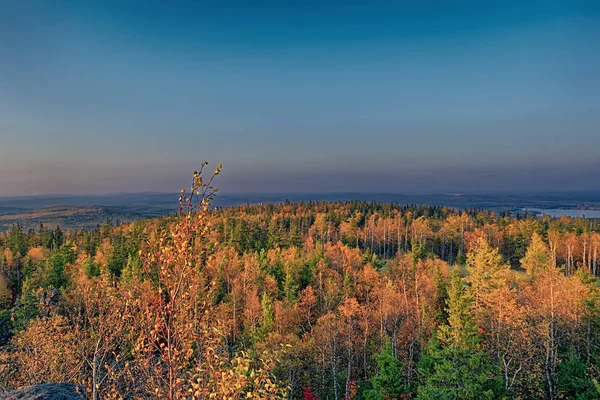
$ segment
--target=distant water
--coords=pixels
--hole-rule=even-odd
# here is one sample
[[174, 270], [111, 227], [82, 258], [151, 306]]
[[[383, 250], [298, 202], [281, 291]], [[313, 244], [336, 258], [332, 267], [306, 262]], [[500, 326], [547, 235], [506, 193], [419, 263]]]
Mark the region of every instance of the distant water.
[[549, 209], [533, 208], [523, 209], [537, 214], [544, 214], [549, 216], [558, 218], [564, 215], [575, 218], [576, 217], [596, 218], [600, 218], [600, 210], [588, 210], [566, 209]]

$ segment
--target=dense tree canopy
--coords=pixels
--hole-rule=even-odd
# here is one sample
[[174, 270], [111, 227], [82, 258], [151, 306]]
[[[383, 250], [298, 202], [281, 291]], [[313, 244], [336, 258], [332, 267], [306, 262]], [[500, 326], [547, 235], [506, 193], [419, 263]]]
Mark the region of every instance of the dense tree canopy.
[[216, 398], [397, 399], [413, 397], [443, 399], [599, 398], [598, 385], [600, 345], [600, 292], [597, 279], [600, 223], [586, 219], [498, 215], [488, 211], [361, 202], [261, 205], [209, 210], [208, 205], [213, 189], [197, 173], [194, 184], [201, 201], [195, 206], [190, 193], [183, 193], [181, 215], [121, 224], [106, 223], [89, 232], [40, 228], [26, 232], [19, 224], [0, 236], [0, 384], [5, 388], [51, 381], [70, 381], [86, 385], [92, 398], [108, 398]]

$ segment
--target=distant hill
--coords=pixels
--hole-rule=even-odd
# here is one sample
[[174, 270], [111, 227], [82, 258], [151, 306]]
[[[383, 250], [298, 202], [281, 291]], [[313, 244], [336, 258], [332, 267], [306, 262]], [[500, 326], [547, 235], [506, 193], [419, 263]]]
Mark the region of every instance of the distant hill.
[[15, 213], [26, 211], [28, 210], [27, 208], [11, 207], [1, 207], [0, 205], [0, 215], [6, 214]]
[[154, 217], [158, 215], [166, 214], [162, 209], [158, 211], [151, 209], [141, 209], [135, 210], [126, 207], [116, 208], [92, 206], [78, 206], [60, 205], [0, 215], [0, 232], [8, 230], [14, 224], [19, 223], [26, 229], [37, 228], [41, 222], [46, 226], [51, 227], [58, 225], [63, 228], [89, 229], [94, 227], [98, 224], [103, 224], [108, 218], [113, 221], [120, 220], [124, 222], [130, 222], [137, 219], [143, 218]]
[[[446, 206], [460, 209], [469, 208], [489, 209], [499, 212], [523, 213], [525, 209], [530, 209], [534, 213], [541, 213], [545, 210], [554, 211], [560, 215], [560, 210], [600, 210], [600, 191], [576, 191], [574, 192], [514, 193], [326, 193], [245, 193], [225, 194], [217, 196], [215, 203], [216, 207], [227, 207], [250, 204], [277, 204], [285, 202], [319, 201], [342, 202], [356, 200], [369, 202], [374, 201], [388, 203]], [[13, 223], [19, 222], [27, 228], [38, 226], [40, 222], [50, 226], [60, 225], [63, 229], [74, 228], [92, 228], [105, 222], [107, 218], [129, 222], [143, 218], [150, 218], [177, 212], [179, 193], [156, 193], [146, 192], [103, 195], [48, 195], [0, 197], [0, 232], [9, 229]], [[590, 212], [585, 212], [585, 216], [592, 216]]]

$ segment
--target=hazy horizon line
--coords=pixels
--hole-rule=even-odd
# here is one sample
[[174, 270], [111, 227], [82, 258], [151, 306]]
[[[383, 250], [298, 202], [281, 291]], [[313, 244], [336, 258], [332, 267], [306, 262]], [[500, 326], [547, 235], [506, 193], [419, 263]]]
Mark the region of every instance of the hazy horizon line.
[[[525, 189], [469, 190], [462, 190], [454, 192], [445, 190], [396, 191], [370, 191], [366, 190], [342, 191], [242, 191], [218, 192], [217, 197], [252, 195], [274, 195], [278, 196], [289, 195], [365, 195], [369, 194], [374, 195], [445, 195], [449, 196], [499, 194], [548, 194], [571, 193], [596, 193], [600, 194], [600, 188], [585, 189], [581, 188], [576, 189], [570, 188], [568, 189], [539, 189], [529, 190]], [[129, 192], [122, 191], [118, 192], [90, 193], [65, 193], [58, 192], [40, 193], [24, 195], [4, 195], [0, 194], [0, 199], [11, 199], [45, 197], [88, 197], [90, 198], [97, 197], [130, 196], [139, 195], [172, 195], [177, 196], [180, 192], [172, 191], [133, 191]]]

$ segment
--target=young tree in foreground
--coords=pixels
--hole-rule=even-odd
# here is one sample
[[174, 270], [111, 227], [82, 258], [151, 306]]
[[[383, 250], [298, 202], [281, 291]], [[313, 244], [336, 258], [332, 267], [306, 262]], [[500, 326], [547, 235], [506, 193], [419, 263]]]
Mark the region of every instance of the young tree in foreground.
[[418, 390], [418, 399], [459, 399], [470, 400], [499, 398], [501, 394], [501, 386], [495, 366], [481, 348], [480, 338], [474, 320], [472, 308], [473, 303], [460, 276], [458, 269], [454, 269], [448, 293], [448, 323], [439, 327], [438, 334], [433, 336], [420, 360], [419, 367], [423, 383]]
[[392, 344], [387, 340], [380, 352], [376, 357], [377, 363], [379, 370], [378, 374], [371, 379], [372, 389], [366, 392], [365, 397], [368, 400], [383, 400], [400, 399], [403, 394], [406, 394], [407, 390], [401, 376], [402, 370], [402, 363], [392, 355]]

